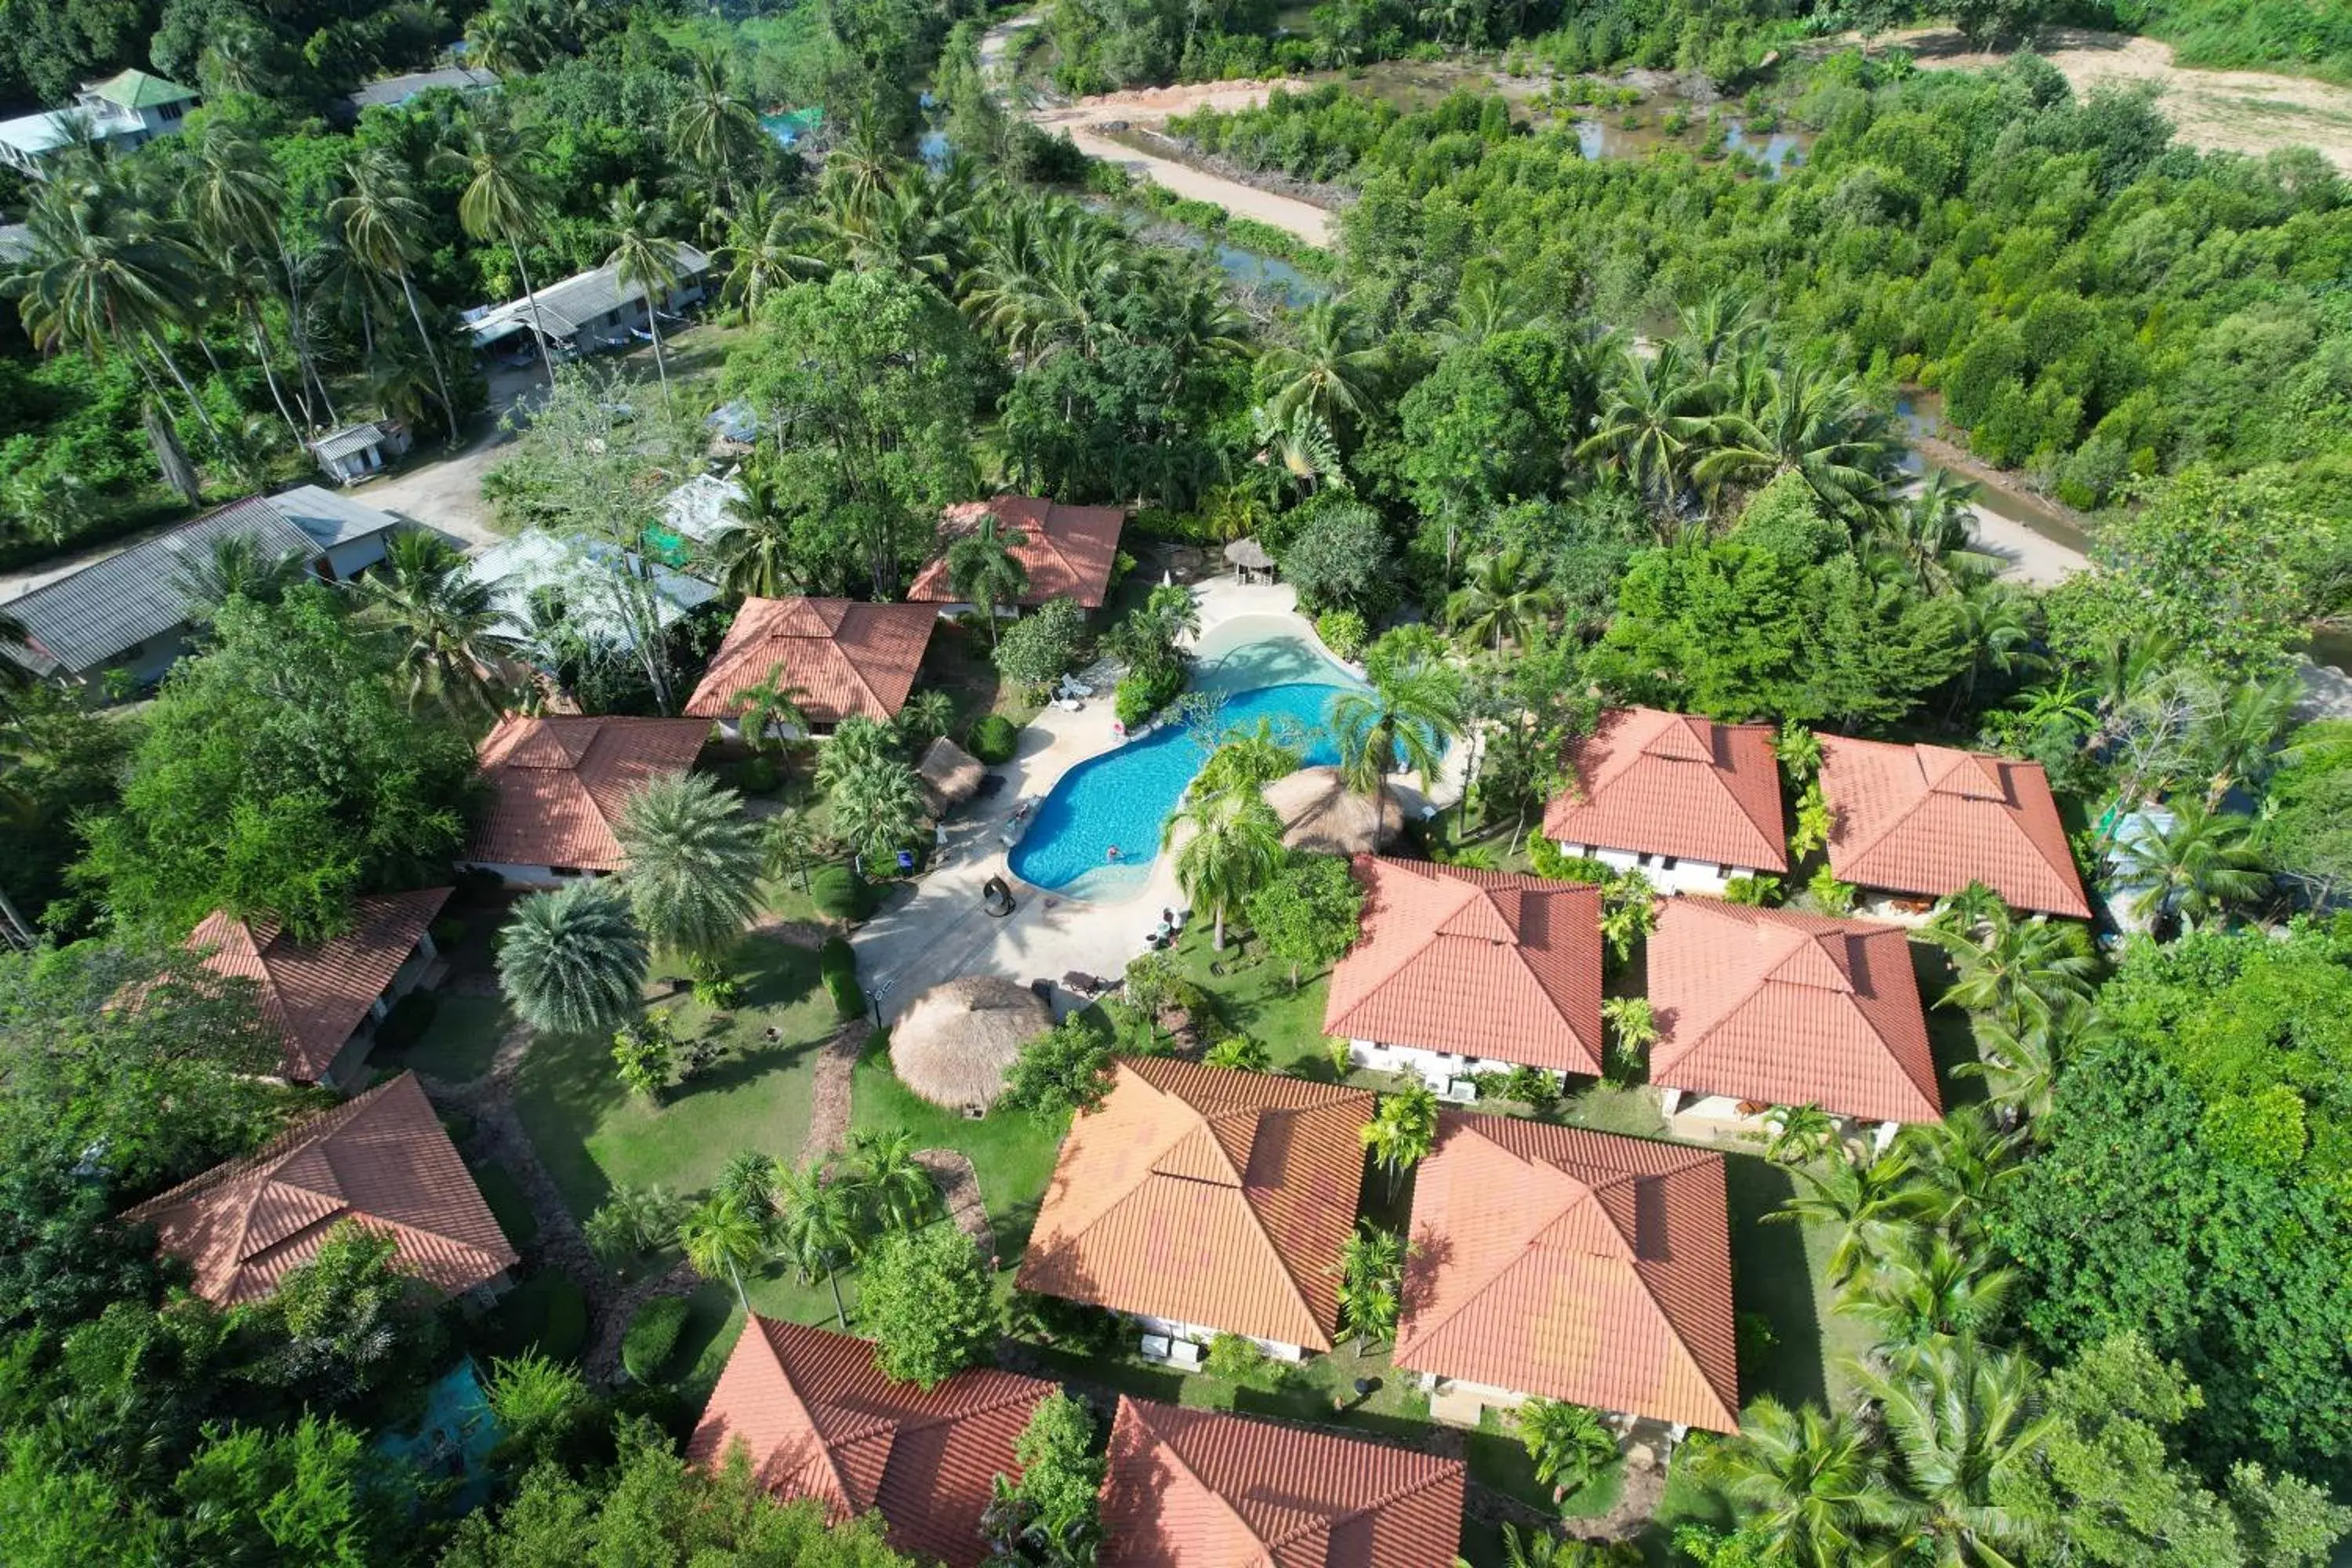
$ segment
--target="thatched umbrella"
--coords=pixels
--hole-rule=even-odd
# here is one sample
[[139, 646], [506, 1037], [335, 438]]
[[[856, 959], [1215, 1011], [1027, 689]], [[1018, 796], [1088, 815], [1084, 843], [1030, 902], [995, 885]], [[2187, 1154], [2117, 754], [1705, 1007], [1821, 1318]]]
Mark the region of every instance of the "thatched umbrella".
[[1246, 571], [1271, 571], [1276, 563], [1263, 546], [1253, 538], [1232, 541], [1223, 549], [1223, 558], [1229, 564]]
[[1343, 855], [1376, 852], [1398, 837], [1403, 825], [1403, 810], [1393, 794], [1384, 786], [1376, 800], [1349, 790], [1333, 766], [1300, 769], [1265, 786], [1264, 799], [1284, 824], [1283, 844], [1296, 851]]
[[932, 817], [939, 818], [974, 795], [986, 773], [983, 765], [945, 736], [940, 736], [925, 752], [918, 767], [919, 782]]
[[1003, 1090], [1005, 1074], [1024, 1044], [1053, 1027], [1051, 1007], [1029, 990], [1003, 977], [971, 974], [930, 988], [909, 1003], [893, 1027], [889, 1047], [893, 1068], [903, 1083], [923, 1099], [950, 1109], [990, 1106]]

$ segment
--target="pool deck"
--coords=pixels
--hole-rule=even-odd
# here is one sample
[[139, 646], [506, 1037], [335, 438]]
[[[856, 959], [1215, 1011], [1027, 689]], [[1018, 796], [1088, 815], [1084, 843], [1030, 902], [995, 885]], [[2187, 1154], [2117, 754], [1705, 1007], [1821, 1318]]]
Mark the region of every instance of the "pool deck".
[[[1029, 886], [1011, 872], [1000, 834], [1020, 801], [1040, 801], [1070, 767], [1115, 748], [1112, 703], [1106, 689], [1075, 713], [1049, 707], [1022, 732], [1018, 755], [1002, 768], [1011, 787], [950, 821], [945, 858], [914, 885], [894, 889], [884, 908], [851, 936], [864, 985], [880, 994], [879, 1010], [887, 1024], [915, 995], [946, 980], [968, 974], [996, 974], [1024, 984], [1041, 978], [1055, 982], [1057, 1014], [1080, 1003], [1058, 984], [1072, 970], [1117, 981], [1130, 960], [1146, 951], [1161, 910], [1183, 905], [1168, 857], [1158, 858], [1142, 885], [1093, 900]], [[1311, 624], [1297, 613], [1295, 590], [1284, 584], [1244, 584], [1229, 574], [1193, 584], [1204, 637], [1223, 622], [1245, 616], [1280, 618], [1296, 636], [1316, 642]], [[982, 888], [991, 876], [1002, 876], [1014, 890], [1015, 910], [1005, 919], [992, 919], [982, 909]], [[1456, 747], [1432, 795], [1441, 805], [1454, 798], [1460, 788]], [[1401, 775], [1391, 781], [1409, 813], [1418, 812], [1423, 798], [1417, 785]]]

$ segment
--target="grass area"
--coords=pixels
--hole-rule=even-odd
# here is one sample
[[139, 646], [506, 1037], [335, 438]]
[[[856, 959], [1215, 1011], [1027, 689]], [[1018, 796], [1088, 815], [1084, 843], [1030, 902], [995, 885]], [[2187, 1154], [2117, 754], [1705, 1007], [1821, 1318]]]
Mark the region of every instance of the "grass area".
[[539, 1224], [516, 1176], [502, 1163], [489, 1162], [474, 1168], [472, 1173], [477, 1185], [509, 1242], [520, 1250], [538, 1235]]
[[[1294, 991], [1289, 966], [1266, 955], [1262, 944], [1229, 927], [1223, 952], [1213, 950], [1212, 923], [1197, 920], [1188, 926], [1171, 952], [1180, 973], [1208, 994], [1216, 1012], [1216, 1027], [1202, 1029], [1209, 1040], [1242, 1034], [1265, 1045], [1271, 1054], [1275, 1071], [1327, 1082], [1336, 1081], [1326, 1050], [1322, 1023], [1329, 974], [1305, 971]], [[1360, 1075], [1366, 1084], [1387, 1081], [1380, 1075]]]
[[411, 1069], [451, 1082], [466, 1083], [488, 1073], [499, 1043], [510, 1026], [511, 1019], [501, 997], [444, 993], [436, 994], [433, 1017], [418, 1039], [404, 1049], [382, 1053], [373, 1063], [380, 1079]]

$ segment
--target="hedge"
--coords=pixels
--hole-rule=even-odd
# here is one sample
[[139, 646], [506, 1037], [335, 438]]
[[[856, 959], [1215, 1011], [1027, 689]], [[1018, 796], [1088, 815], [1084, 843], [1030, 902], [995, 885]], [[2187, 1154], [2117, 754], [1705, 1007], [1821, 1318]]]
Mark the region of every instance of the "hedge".
[[810, 886], [813, 898], [820, 911], [833, 919], [848, 921], [861, 918], [865, 909], [865, 887], [850, 867], [839, 864], [828, 864], [818, 868], [812, 873]]
[[430, 1025], [437, 1010], [438, 999], [434, 993], [413, 990], [395, 1003], [374, 1033], [374, 1047], [389, 1053], [404, 1050], [416, 1043]]
[[842, 937], [835, 935], [827, 939], [819, 951], [820, 972], [824, 984], [835, 1001], [838, 1016], [845, 1020], [856, 1017], [865, 1011], [865, 1000], [858, 983], [856, 956], [849, 943]]
[[631, 1377], [641, 1384], [656, 1382], [674, 1354], [690, 1307], [684, 1297], [661, 1296], [644, 1302], [634, 1313], [625, 1330], [622, 1349], [622, 1362]]
[[983, 763], [992, 765], [1010, 761], [1018, 748], [1018, 729], [1003, 715], [988, 714], [976, 721], [971, 727], [968, 739], [971, 754]]

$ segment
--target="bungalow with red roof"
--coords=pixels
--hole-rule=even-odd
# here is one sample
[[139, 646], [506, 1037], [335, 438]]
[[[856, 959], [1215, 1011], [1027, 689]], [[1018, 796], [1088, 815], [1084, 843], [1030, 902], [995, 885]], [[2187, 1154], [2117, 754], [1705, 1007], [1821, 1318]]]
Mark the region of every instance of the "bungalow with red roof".
[[494, 872], [509, 885], [548, 886], [620, 869], [625, 858], [614, 830], [627, 799], [652, 780], [688, 771], [711, 731], [707, 718], [535, 717], [508, 712], [479, 745], [477, 755], [491, 788], [491, 805], [459, 868]]
[[252, 1157], [226, 1163], [125, 1213], [125, 1221], [156, 1226], [160, 1250], [190, 1265], [194, 1293], [221, 1307], [267, 1299], [289, 1272], [310, 1261], [329, 1235], [340, 1225], [353, 1222], [395, 1241], [394, 1268], [449, 1295], [501, 1288], [518, 1258], [412, 1072], [404, 1074], [290, 1130]]
[[1707, 719], [1641, 708], [1606, 710], [1591, 733], [1571, 741], [1564, 753], [1570, 781], [1547, 807], [1542, 833], [1569, 855], [1595, 858], [1619, 871], [1638, 870], [1661, 892], [1720, 892], [1730, 879], [1789, 870], [1780, 777], [1769, 725], [1720, 723]]
[[1823, 734], [1820, 784], [1833, 820], [1826, 857], [1835, 877], [1867, 891], [1894, 896], [1874, 913], [1913, 918], [1975, 881], [1987, 885], [2014, 909], [2089, 920], [2091, 911], [2046, 773], [2040, 763], [1937, 746], [1895, 744]]
[[271, 917], [239, 918], [217, 910], [196, 927], [184, 945], [203, 954], [204, 969], [256, 983], [263, 1018], [284, 1043], [281, 1075], [290, 1082], [348, 1084], [365, 1058], [374, 1032], [395, 1001], [424, 982], [438, 960], [429, 928], [454, 889], [443, 888], [357, 899], [352, 928], [344, 934], [311, 942], [298, 942]]
[[1373, 1114], [1374, 1097], [1364, 1091], [1163, 1058], [1119, 1058], [1109, 1091], [1095, 1110], [1076, 1117], [1061, 1150], [1017, 1278], [1019, 1288], [1122, 1312], [1139, 1321], [1147, 1355], [1197, 1366], [1202, 1347], [1221, 1331], [1252, 1338], [1267, 1354], [1290, 1362], [1331, 1348], [1339, 1323], [1336, 1262], [1355, 1222], [1363, 1171], [1360, 1131]]
[[[1010, 552], [1025, 568], [1028, 584], [1018, 604], [1029, 607], [1055, 598], [1070, 598], [1087, 610], [1100, 607], [1108, 596], [1126, 515], [1119, 508], [1069, 506], [1037, 498], [1007, 495], [950, 507], [943, 513], [943, 542], [976, 530], [983, 518], [993, 516], [1005, 534], [1019, 533], [1021, 542], [1009, 544]], [[941, 616], [967, 613], [977, 607], [962, 600], [950, 581], [943, 552], [920, 569], [907, 595], [909, 603], [931, 605]]]
[[1712, 1122], [1757, 1123], [1770, 1106], [1815, 1104], [1837, 1117], [1878, 1124], [1877, 1142], [1883, 1149], [1901, 1124], [1940, 1120], [1940, 1093], [1908, 942], [1897, 926], [1686, 898], [1665, 901], [1647, 944], [1648, 990], [1659, 1031], [1649, 1055], [1651, 1082], [1663, 1089], [1664, 1111]]
[[1486, 1405], [1513, 1407], [1533, 1395], [1613, 1413], [1622, 1429], [1640, 1420], [1665, 1425], [1671, 1440], [1692, 1427], [1726, 1433], [1738, 1430], [1738, 1372], [1724, 1158], [1701, 1149], [1507, 1118], [1443, 1110], [1433, 1149], [1418, 1164], [1394, 1365], [1420, 1373], [1438, 1418], [1475, 1426]]
[[1416, 1073], [1444, 1097], [1465, 1101], [1476, 1095], [1473, 1075], [1528, 1066], [1555, 1074], [1599, 1075], [1602, 1071], [1601, 892], [1592, 886], [1419, 861], [1359, 854], [1353, 864], [1366, 892], [1359, 940], [1333, 972], [1323, 1022], [1326, 1035], [1349, 1040], [1351, 1063], [1376, 1070]]
[[1096, 1559], [1100, 1568], [1452, 1568], [1459, 1548], [1466, 1482], [1465, 1463], [1381, 1443], [1206, 1409], [1181, 1407], [1121, 1396], [1110, 1438], [1099, 1510], [1104, 1536]]
[[[767, 682], [772, 674], [799, 693], [795, 700], [815, 734], [827, 734], [844, 719], [856, 716], [886, 722], [897, 717], [915, 680], [938, 617], [931, 606], [794, 596], [783, 599], [747, 598], [684, 710], [691, 717], [716, 721], [727, 739], [739, 740], [746, 692]], [[770, 725], [771, 732], [788, 739], [798, 731], [780, 721]]]
[[754, 1314], [748, 1319], [688, 1447], [690, 1460], [715, 1468], [740, 1443], [761, 1484], [782, 1500], [815, 1499], [835, 1524], [878, 1510], [892, 1548], [952, 1568], [974, 1568], [987, 1554], [981, 1527], [999, 1473], [1016, 1482], [1023, 1472], [1014, 1447], [1039, 1404], [1058, 1390], [1053, 1383], [990, 1368], [966, 1369], [931, 1389], [889, 1381], [877, 1366], [871, 1341]]

